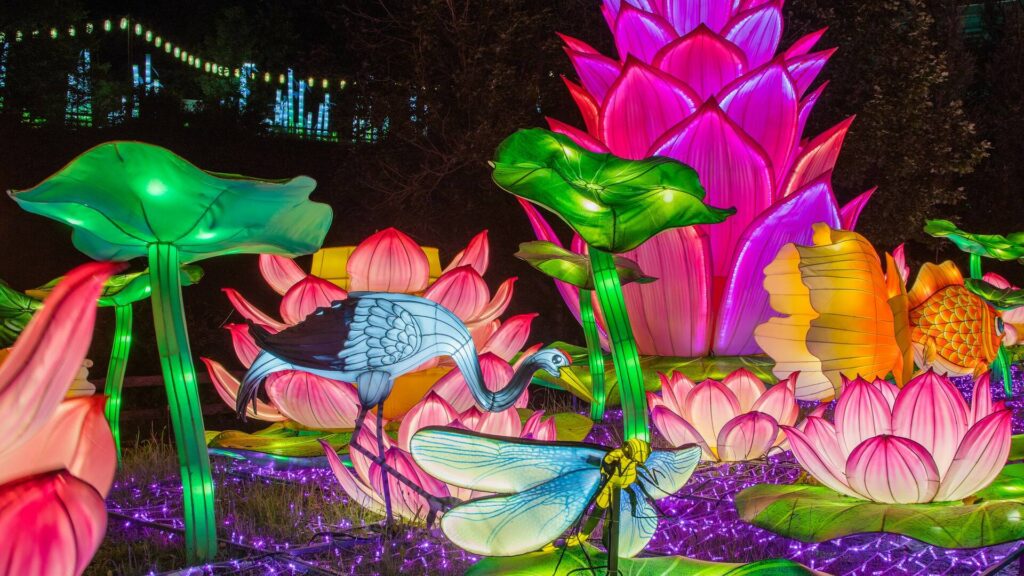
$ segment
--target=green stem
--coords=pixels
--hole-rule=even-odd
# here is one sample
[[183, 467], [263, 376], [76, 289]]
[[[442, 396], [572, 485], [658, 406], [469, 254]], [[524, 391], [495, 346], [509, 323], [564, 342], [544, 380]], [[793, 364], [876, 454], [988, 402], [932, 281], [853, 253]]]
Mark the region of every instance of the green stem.
[[115, 443], [118, 461], [121, 465], [121, 438], [119, 422], [122, 403], [122, 387], [131, 346], [133, 319], [132, 304], [114, 305], [115, 317], [115, 325], [113, 342], [104, 389], [104, 393], [107, 397], [105, 412]]
[[970, 256], [970, 275], [972, 279], [981, 279], [983, 274], [982, 273], [982, 266], [981, 255], [971, 253]]
[[1011, 370], [1012, 362], [1009, 353], [1004, 345], [1000, 345], [994, 366], [992, 367], [993, 371], [997, 369], [997, 365], [1002, 378], [1004, 390], [1006, 398], [1012, 398], [1012, 375]]
[[628, 317], [620, 280], [615, 266], [614, 257], [609, 253], [590, 247], [589, 252], [593, 269], [595, 289], [607, 327], [623, 413], [623, 423], [624, 441], [638, 438], [650, 443], [645, 385], [638, 352]]
[[152, 277], [152, 302], [157, 342], [169, 405], [172, 423], [182, 476], [186, 548], [186, 556], [190, 564], [212, 559], [216, 554], [217, 548], [214, 503], [214, 490], [194, 369], [185, 322], [180, 280], [180, 261], [177, 246], [158, 243], [149, 246], [149, 264]]
[[606, 574], [610, 576], [614, 576], [618, 575], [619, 520], [621, 489], [615, 486], [612, 490], [608, 512], [609, 520], [607, 553], [608, 565]]
[[603, 420], [606, 402], [606, 395], [604, 374], [605, 368], [603, 351], [600, 344], [600, 339], [596, 317], [593, 307], [592, 296], [592, 290], [579, 289], [581, 320], [588, 351], [588, 359], [592, 390], [591, 415], [592, 420], [596, 422]]

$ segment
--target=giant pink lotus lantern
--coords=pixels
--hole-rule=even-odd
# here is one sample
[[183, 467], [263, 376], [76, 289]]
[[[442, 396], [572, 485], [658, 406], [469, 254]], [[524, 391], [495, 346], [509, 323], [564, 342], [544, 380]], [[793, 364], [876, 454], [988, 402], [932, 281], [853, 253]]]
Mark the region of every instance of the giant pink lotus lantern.
[[[553, 418], [545, 418], [543, 411], [536, 411], [523, 423], [517, 410], [513, 408], [500, 412], [485, 412], [472, 405], [460, 411], [438, 393], [431, 391], [423, 400], [410, 410], [400, 425], [397, 443], [385, 434], [385, 461], [390, 467], [414, 482], [426, 493], [440, 499], [452, 497], [464, 500], [482, 495], [434, 479], [416, 464], [409, 451], [409, 442], [416, 432], [428, 426], [450, 426], [498, 436], [529, 438], [542, 441], [554, 441], [556, 437], [556, 426]], [[357, 450], [350, 450], [352, 469], [345, 466], [329, 444], [324, 444], [324, 449], [331, 467], [343, 490], [358, 504], [376, 513], [384, 514], [383, 483], [380, 467]], [[430, 508], [428, 500], [391, 475], [388, 475], [393, 512], [410, 521], [421, 522], [427, 518]], [[367, 420], [356, 441], [372, 452], [376, 451], [377, 437], [373, 422]], [[490, 381], [485, 370], [488, 386], [493, 388], [507, 385], [508, 376], [502, 381]]]
[[727, 375], [721, 382], [708, 379], [698, 385], [676, 371], [669, 376], [661, 374], [661, 395], [648, 393], [652, 421], [660, 433], [676, 448], [693, 442], [701, 447], [704, 459], [718, 461], [741, 461], [761, 458], [774, 449], [782, 447], [785, 437], [780, 426], [795, 426], [799, 413], [795, 392], [796, 374], [767, 389], [753, 373], [741, 368]]
[[975, 384], [970, 407], [947, 378], [929, 371], [912, 379], [901, 389], [883, 380], [867, 381], [859, 378], [846, 384], [836, 404], [834, 424], [819, 416], [809, 416], [802, 431], [791, 427], [784, 427], [794, 455], [800, 464], [823, 485], [844, 495], [877, 502], [903, 504], [963, 500], [989, 485], [1001, 472], [1009, 454], [1012, 412], [1000, 403], [992, 403], [988, 373], [978, 379]]
[[[840, 210], [830, 185], [831, 174], [852, 117], [813, 138], [801, 139], [805, 124], [825, 85], [809, 90], [834, 50], [811, 51], [825, 30], [807, 35], [777, 54], [783, 26], [781, 2], [774, 0], [711, 1], [604, 0], [603, 11], [615, 40], [618, 59], [606, 57], [581, 40], [562, 36], [580, 82], [565, 81], [584, 118], [584, 131], [550, 118], [550, 127], [590, 149], [633, 159], [664, 155], [693, 167], [700, 176], [710, 205], [737, 207], [737, 213], [724, 223], [665, 231], [625, 256], [636, 261], [645, 273], [660, 280], [650, 284], [632, 284], [624, 288], [626, 303], [640, 353], [665, 356], [739, 355], [761, 352], [753, 338], [753, 328], [771, 316], [767, 294], [762, 287], [762, 271], [786, 242], [810, 242], [813, 223], [824, 222], [835, 228], [853, 228], [871, 190]], [[523, 203], [535, 232], [543, 240], [558, 242], [552, 229], [533, 206]], [[559, 291], [579, 318], [579, 296], [573, 287], [559, 283]], [[581, 252], [582, 243], [575, 241], [572, 248]]]
[[[509, 363], [525, 345], [535, 314], [514, 315], [503, 322], [498, 318], [510, 304], [515, 278], [505, 279], [492, 299], [482, 275], [488, 267], [489, 253], [486, 230], [473, 238], [464, 250], [460, 251], [436, 281], [430, 282], [427, 258], [422, 248], [402, 232], [390, 227], [371, 236], [356, 247], [347, 261], [350, 289], [421, 294], [453, 311], [469, 328], [479, 349], [481, 366], [489, 384], [511, 370]], [[324, 430], [353, 428], [359, 409], [357, 392], [352, 384], [332, 380], [302, 371], [289, 370], [272, 374], [266, 381], [267, 402], [258, 401], [255, 409], [247, 408], [247, 417], [270, 422], [292, 421], [308, 428]], [[265, 280], [282, 298], [279, 308], [279, 320], [259, 310], [233, 289], [224, 290], [237, 312], [248, 320], [274, 333], [299, 323], [318, 308], [348, 297], [345, 290], [324, 279], [306, 273], [292, 260], [280, 256], [260, 255], [260, 270]], [[471, 397], [459, 372], [434, 360], [407, 375], [385, 404], [385, 418], [399, 418], [434, 385], [443, 386], [440, 393], [461, 406]], [[224, 366], [213, 360], [203, 358], [218, 394], [234, 409], [239, 382]], [[229, 329], [237, 358], [247, 369], [260, 351], [245, 324], [229, 324]], [[516, 406], [525, 405], [525, 394]]]
[[72, 270], [56, 287], [22, 333], [0, 367], [0, 491], [0, 566], [5, 574], [77, 575], [83, 572], [103, 539], [107, 517], [104, 500], [111, 486], [116, 466], [116, 455], [111, 431], [104, 416], [105, 396], [85, 396], [64, 400], [89, 348], [95, 319], [96, 302], [106, 279], [117, 270], [117, 264], [93, 263]]

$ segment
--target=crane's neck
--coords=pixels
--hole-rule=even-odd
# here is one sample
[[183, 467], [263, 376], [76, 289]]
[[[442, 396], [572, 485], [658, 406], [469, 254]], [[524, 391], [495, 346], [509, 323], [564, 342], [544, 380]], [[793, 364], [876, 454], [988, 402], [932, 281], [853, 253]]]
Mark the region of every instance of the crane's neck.
[[477, 404], [488, 411], [499, 412], [513, 407], [531, 380], [538, 367], [532, 358], [527, 358], [517, 369], [508, 383], [499, 390], [493, 391], [488, 388], [484, 379], [474, 345], [470, 339], [469, 344], [456, 352], [452, 357], [462, 374]]

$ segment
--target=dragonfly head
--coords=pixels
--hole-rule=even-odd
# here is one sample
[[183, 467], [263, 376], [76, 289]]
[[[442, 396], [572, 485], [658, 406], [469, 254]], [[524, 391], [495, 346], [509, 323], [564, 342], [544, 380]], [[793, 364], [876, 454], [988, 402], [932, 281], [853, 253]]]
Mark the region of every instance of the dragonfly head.
[[625, 457], [639, 464], [644, 464], [652, 452], [649, 444], [643, 440], [639, 439], [631, 439], [623, 446], [622, 450]]

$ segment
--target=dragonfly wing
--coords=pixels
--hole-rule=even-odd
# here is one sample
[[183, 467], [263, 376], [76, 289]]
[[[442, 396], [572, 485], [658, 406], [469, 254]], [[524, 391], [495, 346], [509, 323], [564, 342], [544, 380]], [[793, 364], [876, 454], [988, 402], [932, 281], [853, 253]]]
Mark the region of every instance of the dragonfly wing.
[[594, 446], [574, 444], [564, 444], [491, 436], [468, 431], [449, 428], [426, 427], [415, 434], [410, 443], [410, 450], [417, 464], [430, 475], [447, 483], [464, 488], [494, 493], [509, 494], [523, 491], [538, 485], [580, 470], [598, 470], [607, 450]]
[[664, 451], [654, 451], [647, 460], [643, 469], [639, 471], [638, 479], [649, 496], [657, 500], [673, 494], [681, 489], [689, 479], [700, 461], [701, 453], [701, 448], [691, 444], [674, 450]]
[[621, 493], [619, 509], [619, 545], [618, 556], [623, 557], [633, 557], [640, 553], [647, 545], [655, 533], [658, 525], [658, 512], [635, 483]]
[[534, 551], [552, 542], [565, 532], [585, 511], [599, 485], [601, 476], [598, 468], [585, 468], [553, 479], [516, 494], [492, 496], [469, 501], [453, 508], [444, 514], [441, 521], [441, 529], [452, 542], [471, 553], [489, 556], [512, 556]]

